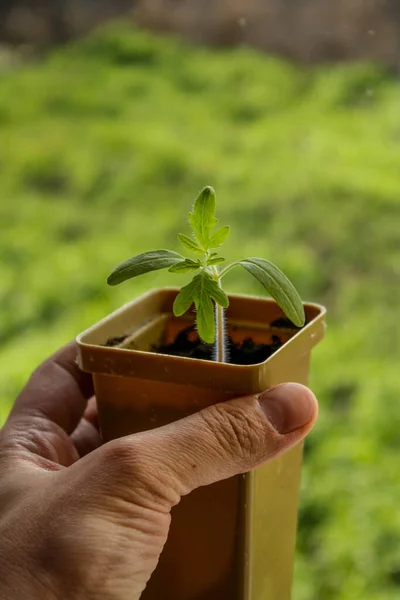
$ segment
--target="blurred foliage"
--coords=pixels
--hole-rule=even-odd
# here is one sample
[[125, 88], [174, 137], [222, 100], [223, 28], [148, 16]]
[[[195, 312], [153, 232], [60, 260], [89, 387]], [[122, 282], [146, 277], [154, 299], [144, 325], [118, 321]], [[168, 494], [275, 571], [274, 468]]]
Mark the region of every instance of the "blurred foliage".
[[[217, 189], [220, 222], [232, 224], [232, 234], [225, 248], [228, 259], [257, 254], [273, 260], [292, 278], [304, 298], [325, 303], [329, 309], [329, 327], [326, 340], [314, 352], [311, 383], [322, 404], [319, 423], [306, 445], [294, 600], [393, 600], [400, 595], [400, 425], [399, 392], [400, 326], [398, 316], [400, 273], [400, 121], [398, 81], [380, 68], [362, 64], [306, 70], [245, 48], [212, 52], [115, 24], [80, 42], [58, 50], [37, 64], [4, 71], [0, 80], [0, 342], [0, 420], [4, 418], [15, 395], [37, 363], [76, 334], [130, 298], [171, 279], [163, 272], [111, 289], [104, 284], [108, 272], [125, 257], [155, 247], [179, 247], [174, 233], [184, 229], [188, 207], [200, 187], [209, 183]], [[238, 271], [225, 283], [232, 291], [261, 292], [256, 283]]]

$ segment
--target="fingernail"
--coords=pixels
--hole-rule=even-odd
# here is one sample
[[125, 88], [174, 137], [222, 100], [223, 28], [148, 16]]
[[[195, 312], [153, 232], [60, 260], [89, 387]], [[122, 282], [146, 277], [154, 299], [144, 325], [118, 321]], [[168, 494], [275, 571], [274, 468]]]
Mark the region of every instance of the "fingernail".
[[311, 391], [302, 385], [294, 383], [287, 383], [270, 388], [261, 394], [258, 399], [262, 409], [273, 426], [280, 434], [287, 434], [305, 425], [313, 418], [315, 411], [315, 400]]

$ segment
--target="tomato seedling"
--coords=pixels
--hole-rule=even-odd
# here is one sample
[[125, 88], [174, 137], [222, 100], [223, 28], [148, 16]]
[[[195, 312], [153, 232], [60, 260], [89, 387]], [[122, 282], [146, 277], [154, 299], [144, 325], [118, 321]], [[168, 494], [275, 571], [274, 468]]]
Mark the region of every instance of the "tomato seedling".
[[166, 268], [172, 273], [193, 273], [193, 277], [189, 283], [181, 288], [173, 303], [173, 312], [176, 317], [183, 316], [194, 303], [196, 311], [196, 323], [199, 336], [204, 342], [215, 345], [215, 360], [221, 362], [226, 362], [226, 327], [224, 312], [229, 305], [229, 299], [222, 287], [222, 279], [234, 268], [240, 266], [258, 280], [277, 303], [287, 317], [296, 327], [302, 327], [305, 322], [305, 314], [301, 298], [291, 282], [276, 265], [262, 258], [254, 257], [242, 259], [221, 268], [226, 259], [217, 251], [227, 239], [230, 229], [227, 225], [215, 230], [217, 220], [215, 216], [216, 210], [216, 196], [212, 187], [208, 186], [203, 189], [195, 200], [193, 211], [189, 213], [189, 221], [192, 231], [191, 237], [181, 233], [177, 235], [184, 248], [194, 254], [195, 258], [187, 258], [176, 252], [168, 250], [155, 250], [143, 253], [126, 260], [114, 269], [107, 279], [108, 285], [116, 285], [134, 277], [153, 271]]

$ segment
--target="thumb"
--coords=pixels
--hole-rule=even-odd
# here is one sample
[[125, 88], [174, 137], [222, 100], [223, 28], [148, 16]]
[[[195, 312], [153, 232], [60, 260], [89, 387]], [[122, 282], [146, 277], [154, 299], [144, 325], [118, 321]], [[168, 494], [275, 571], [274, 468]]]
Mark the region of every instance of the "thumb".
[[271, 388], [258, 396], [248, 396], [212, 406], [181, 420], [155, 430], [122, 438], [106, 445], [109, 462], [113, 475], [120, 483], [130, 485], [139, 475], [148, 491], [152, 490], [159, 499], [162, 495], [168, 504], [172, 505], [195, 488], [213, 483], [250, 470], [284, 453], [301, 441], [311, 430], [317, 418], [318, 406], [315, 396], [309, 389], [299, 384], [289, 383]]

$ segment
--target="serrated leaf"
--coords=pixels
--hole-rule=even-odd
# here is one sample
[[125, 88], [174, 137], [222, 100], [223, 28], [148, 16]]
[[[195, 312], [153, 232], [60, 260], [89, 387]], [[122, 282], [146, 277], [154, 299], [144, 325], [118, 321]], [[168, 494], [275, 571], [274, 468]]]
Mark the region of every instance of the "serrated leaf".
[[185, 259], [169, 268], [169, 272], [176, 273], [182, 273], [192, 271], [199, 269], [201, 265], [199, 263], [189, 259]]
[[236, 263], [242, 266], [260, 282], [274, 299], [289, 319], [298, 327], [302, 327], [305, 322], [305, 317], [304, 308], [300, 297], [297, 291], [289, 280], [276, 265], [264, 259], [258, 258], [246, 258]]
[[204, 249], [193, 240], [187, 236], [183, 234], [179, 233], [178, 237], [182, 245], [187, 249], [193, 252], [200, 254], [204, 254]]
[[207, 265], [211, 266], [214, 265], [219, 264], [225, 261], [225, 258], [221, 257], [212, 257], [214, 258], [209, 258], [207, 262]]
[[205, 343], [213, 343], [215, 339], [215, 328], [213, 300], [226, 309], [229, 304], [229, 300], [224, 291], [219, 287], [217, 282], [205, 271], [203, 271], [194, 277], [190, 283], [183, 287], [175, 299], [173, 307], [174, 314], [178, 317], [184, 314], [194, 302], [196, 309], [196, 319], [199, 336]]
[[112, 286], [123, 282], [129, 279], [149, 272], [171, 267], [185, 259], [179, 254], [175, 252], [167, 250], [156, 250], [137, 255], [125, 261], [116, 267], [107, 278], [107, 283]]
[[229, 235], [230, 230], [230, 226], [224, 226], [217, 230], [210, 238], [209, 243], [209, 247], [212, 248], [216, 248], [222, 245], [226, 240]]
[[212, 231], [218, 220], [215, 218], [216, 202], [215, 192], [213, 188], [207, 185], [200, 193], [196, 199], [194, 205], [193, 212], [189, 214], [189, 222], [198, 241], [206, 250], [210, 248], [209, 241]]

